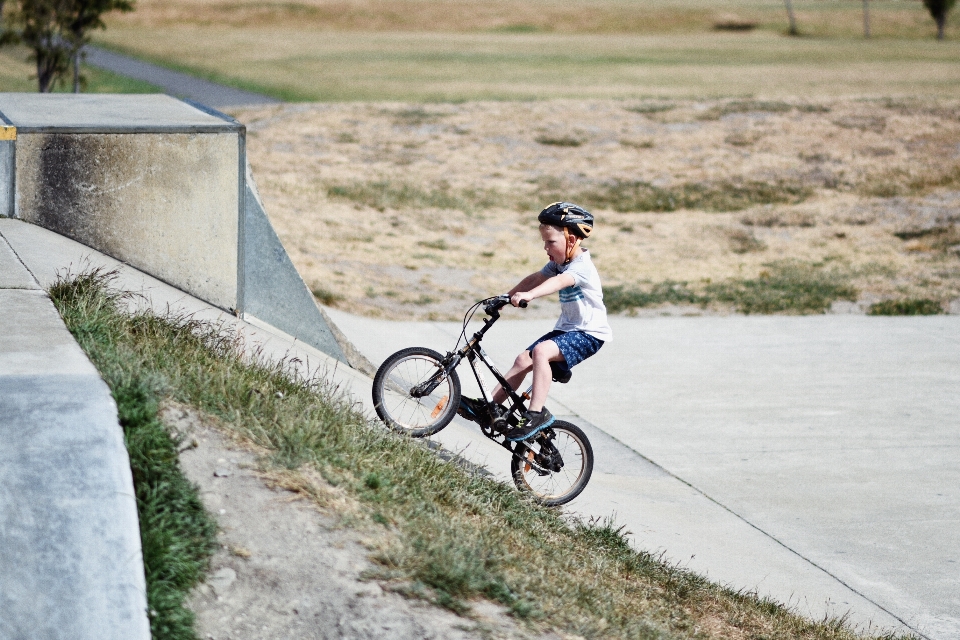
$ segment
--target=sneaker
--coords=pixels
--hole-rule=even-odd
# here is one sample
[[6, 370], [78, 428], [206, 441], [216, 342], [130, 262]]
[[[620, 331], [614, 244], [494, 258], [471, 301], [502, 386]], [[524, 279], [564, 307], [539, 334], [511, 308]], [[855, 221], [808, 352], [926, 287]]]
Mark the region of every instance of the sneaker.
[[526, 411], [523, 417], [520, 421], [517, 426], [507, 431], [505, 435], [507, 440], [512, 441], [518, 441], [528, 439], [542, 430], [550, 426], [555, 420], [554, 416], [544, 407], [541, 411], [537, 412]]
[[462, 395], [460, 399], [460, 404], [458, 408], [458, 414], [463, 417], [472, 421], [479, 422], [480, 413], [484, 404], [481, 400], [470, 398]]
[[467, 419], [482, 425], [489, 425], [502, 415], [502, 410], [498, 404], [494, 403], [488, 403], [482, 399], [477, 399], [461, 396], [460, 405], [458, 409], [458, 414]]

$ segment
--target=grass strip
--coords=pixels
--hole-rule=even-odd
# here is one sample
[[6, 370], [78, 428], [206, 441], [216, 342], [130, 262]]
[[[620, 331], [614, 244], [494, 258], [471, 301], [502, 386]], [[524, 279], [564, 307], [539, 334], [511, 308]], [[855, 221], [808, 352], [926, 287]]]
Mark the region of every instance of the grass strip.
[[[329, 197], [370, 207], [378, 210], [428, 207], [463, 211], [468, 214], [492, 207], [512, 208], [521, 211], [536, 209], [545, 201], [580, 201], [592, 209], [609, 209], [621, 212], [671, 212], [683, 209], [719, 212], [738, 211], [760, 204], [795, 204], [803, 201], [814, 192], [810, 187], [783, 181], [777, 182], [749, 180], [685, 183], [670, 187], [659, 187], [643, 181], [615, 180], [584, 185], [567, 184], [564, 180], [552, 176], [537, 180], [536, 197], [524, 196], [510, 197], [493, 189], [454, 189], [444, 186], [425, 188], [412, 184], [387, 180], [363, 181], [329, 185], [326, 190]], [[581, 142], [571, 138], [541, 138], [537, 140], [541, 145], [576, 146]]]
[[686, 282], [667, 281], [653, 284], [647, 283], [629, 287], [621, 285], [604, 288], [604, 301], [611, 314], [637, 308], [654, 307], [666, 304], [692, 304], [704, 307], [714, 303], [732, 305], [736, 311], [747, 314], [770, 314], [774, 313], [803, 314], [824, 313], [835, 300], [856, 300], [859, 291], [850, 283], [851, 275], [839, 267], [828, 268], [824, 263], [806, 263], [794, 260], [783, 260], [767, 263], [758, 278], [734, 278], [693, 288]]
[[620, 212], [671, 212], [683, 209], [719, 212], [739, 211], [759, 204], [797, 204], [808, 198], [814, 191], [809, 187], [784, 181], [772, 181], [746, 180], [685, 183], [667, 187], [660, 187], [644, 181], [630, 180], [614, 180], [581, 187], [561, 184], [558, 180], [547, 179], [541, 182], [542, 199], [546, 201], [555, 200], [568, 200], [585, 203], [590, 208], [614, 210]]
[[388, 209], [419, 208], [436, 208], [462, 211], [468, 214], [489, 207], [503, 206], [504, 197], [495, 190], [485, 189], [467, 189], [458, 191], [445, 187], [435, 187], [427, 189], [408, 183], [399, 183], [387, 180], [330, 185], [327, 189], [327, 195], [332, 198], [348, 201], [367, 206], [382, 212]]
[[738, 311], [748, 314], [794, 313], [799, 314], [824, 313], [835, 300], [856, 300], [859, 291], [849, 282], [849, 276], [838, 268], [826, 268], [823, 264], [802, 262], [793, 260], [784, 260], [768, 264], [757, 278], [745, 279], [733, 279], [718, 283], [709, 284], [706, 288], [707, 295], [718, 302], [733, 304]]
[[[105, 376], [114, 381], [143, 381], [132, 397], [149, 389], [218, 417], [223, 424], [273, 452], [267, 463], [296, 472], [313, 470], [357, 502], [361, 514], [354, 519], [372, 535], [381, 530], [383, 543], [373, 558], [379, 564], [375, 576], [393, 588], [466, 614], [472, 599], [484, 597], [503, 604], [513, 616], [531, 626], [556, 629], [589, 638], [707, 638], [748, 637], [852, 640], [862, 638], [841, 619], [813, 621], [795, 615], [775, 601], [731, 590], [630, 546], [626, 532], [610, 522], [586, 522], [565, 518], [560, 511], [536, 506], [514, 489], [443, 461], [419, 442], [389, 432], [361, 415], [328, 381], [298, 377], [284, 363], [270, 364], [240, 354], [236, 337], [219, 327], [182, 317], [159, 317], [149, 312], [129, 313], [121, 309], [122, 299], [110, 291], [104, 274], [91, 274], [58, 285], [52, 292], [65, 321]], [[144, 409], [147, 422], [155, 414]]]
[[894, 300], [888, 300], [873, 304], [868, 308], [868, 315], [883, 315], [887, 316], [898, 315], [936, 315], [944, 313], [944, 308], [940, 301], [931, 299], [919, 298], [921, 299], [910, 298], [906, 299]]
[[75, 338], [91, 358], [110, 388], [115, 401], [130, 460], [140, 525], [151, 633], [153, 640], [195, 640], [194, 615], [184, 604], [191, 589], [203, 578], [216, 542], [217, 525], [204, 509], [197, 489], [183, 474], [179, 466], [177, 445], [158, 418], [159, 402], [165, 387], [163, 380], [145, 368], [128, 366], [131, 345], [115, 338], [125, 325], [125, 319], [116, 312], [117, 295], [105, 291], [97, 275], [80, 277], [69, 283], [59, 283], [51, 289], [50, 295]]

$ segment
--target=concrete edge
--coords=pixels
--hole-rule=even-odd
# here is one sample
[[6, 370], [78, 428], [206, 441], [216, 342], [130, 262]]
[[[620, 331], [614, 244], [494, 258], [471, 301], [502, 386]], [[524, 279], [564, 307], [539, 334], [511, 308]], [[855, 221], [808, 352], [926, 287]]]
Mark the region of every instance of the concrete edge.
[[0, 289], [5, 326], [0, 347], [0, 413], [4, 417], [0, 430], [0, 568], [0, 637], [64, 640], [149, 640], [150, 636], [140, 527], [130, 463], [115, 404], [107, 384], [68, 330], [46, 291], [38, 289]]

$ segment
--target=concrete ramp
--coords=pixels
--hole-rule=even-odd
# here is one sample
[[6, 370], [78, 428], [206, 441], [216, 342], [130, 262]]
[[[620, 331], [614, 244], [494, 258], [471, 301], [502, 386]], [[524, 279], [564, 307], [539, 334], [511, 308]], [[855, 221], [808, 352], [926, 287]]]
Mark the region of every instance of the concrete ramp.
[[33, 223], [82, 243], [141, 270], [196, 297], [239, 316], [249, 314], [346, 363], [343, 353], [271, 226], [248, 173], [245, 126], [225, 114], [163, 95], [6, 94], [0, 94], [0, 214]]

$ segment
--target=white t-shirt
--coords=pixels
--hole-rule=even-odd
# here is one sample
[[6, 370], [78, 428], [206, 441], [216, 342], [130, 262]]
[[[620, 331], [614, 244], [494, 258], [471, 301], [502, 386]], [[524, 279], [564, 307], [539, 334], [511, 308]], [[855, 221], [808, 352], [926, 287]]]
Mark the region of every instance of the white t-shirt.
[[540, 272], [547, 278], [566, 273], [574, 278], [574, 285], [559, 291], [561, 314], [554, 328], [560, 331], [582, 331], [607, 343], [612, 337], [612, 331], [608, 323], [599, 275], [586, 249], [581, 254], [566, 265], [559, 265], [553, 262], [547, 263]]

